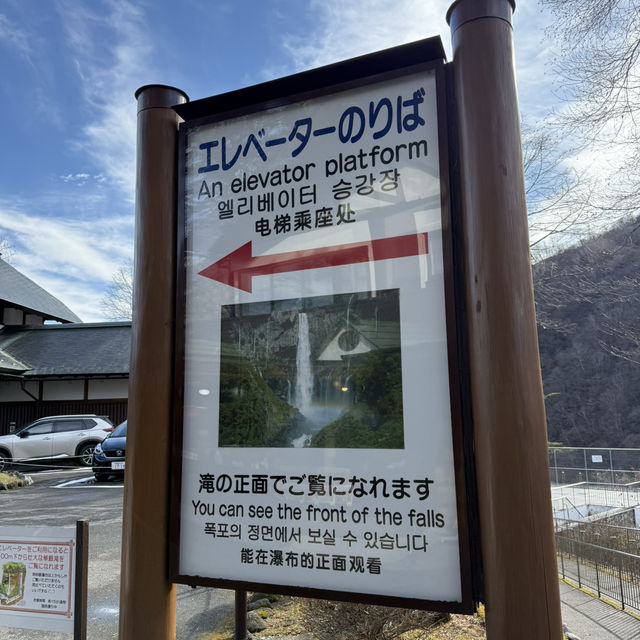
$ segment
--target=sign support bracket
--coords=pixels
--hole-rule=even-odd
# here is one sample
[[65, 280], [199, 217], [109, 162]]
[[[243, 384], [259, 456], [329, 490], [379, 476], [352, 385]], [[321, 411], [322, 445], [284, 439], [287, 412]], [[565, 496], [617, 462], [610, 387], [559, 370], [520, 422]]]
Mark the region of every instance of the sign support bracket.
[[76, 522], [76, 564], [75, 569], [74, 640], [86, 640], [87, 636], [87, 597], [88, 567], [89, 526], [87, 520], [81, 520]]
[[248, 635], [247, 632], [247, 616], [248, 612], [247, 597], [247, 590], [235, 590], [235, 633], [234, 640], [247, 640]]

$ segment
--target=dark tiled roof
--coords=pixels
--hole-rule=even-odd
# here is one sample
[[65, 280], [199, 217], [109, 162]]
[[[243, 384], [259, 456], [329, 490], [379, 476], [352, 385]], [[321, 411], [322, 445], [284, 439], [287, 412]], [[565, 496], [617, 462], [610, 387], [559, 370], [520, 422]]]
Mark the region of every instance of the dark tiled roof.
[[128, 375], [129, 369], [131, 330], [131, 322], [46, 325], [33, 326], [5, 327], [0, 330], [0, 370], [4, 359], [22, 362], [28, 370], [24, 374], [26, 378], [39, 376], [104, 375]]
[[80, 318], [73, 313], [67, 306], [0, 258], [0, 308], [7, 306], [19, 308], [43, 316], [47, 319], [52, 319], [64, 322], [81, 322]]

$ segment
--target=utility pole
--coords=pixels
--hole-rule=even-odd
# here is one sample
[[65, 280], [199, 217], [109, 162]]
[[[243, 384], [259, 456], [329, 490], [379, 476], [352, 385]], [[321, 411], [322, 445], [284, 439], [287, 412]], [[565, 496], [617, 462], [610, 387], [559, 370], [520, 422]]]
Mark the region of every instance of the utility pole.
[[553, 531], [545, 419], [532, 284], [520, 132], [515, 81], [511, 17], [516, 3], [512, 0], [456, 0], [447, 13], [453, 40], [453, 70], [459, 141], [461, 195], [472, 402], [488, 639], [495, 640], [558, 640], [562, 637], [557, 568]]

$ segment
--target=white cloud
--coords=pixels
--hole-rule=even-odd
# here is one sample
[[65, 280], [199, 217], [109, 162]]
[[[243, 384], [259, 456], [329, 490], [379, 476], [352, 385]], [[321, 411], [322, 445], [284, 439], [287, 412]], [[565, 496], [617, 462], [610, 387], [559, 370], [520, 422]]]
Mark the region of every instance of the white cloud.
[[[311, 34], [285, 34], [282, 46], [288, 54], [295, 71], [312, 68], [432, 36], [440, 35], [448, 60], [452, 59], [451, 32], [446, 20], [446, 12], [452, 4], [452, 0], [398, 0], [391, 6], [387, 0], [363, 0], [359, 2], [345, 2], [341, 0], [312, 0], [309, 4], [316, 26]], [[553, 55], [552, 47], [544, 43], [544, 31], [552, 17], [539, 11], [537, 2], [519, 3], [514, 14], [514, 42], [517, 76], [523, 111], [535, 117], [543, 117], [555, 100], [551, 90], [551, 78], [545, 73]], [[265, 68], [265, 76], [272, 77], [289, 71]]]
[[[11, 263], [62, 300], [85, 320], [100, 319], [99, 300], [113, 273], [132, 253], [132, 216], [121, 212], [132, 209], [135, 190], [136, 106], [133, 91], [155, 78], [153, 33], [148, 30], [143, 11], [133, 0], [101, 0], [90, 3], [79, 3], [72, 0], [56, 0], [56, 5], [80, 81], [84, 114], [74, 142], [75, 149], [82, 152], [81, 163], [70, 169], [60, 167], [57, 186], [62, 190], [40, 195], [37, 201], [17, 202], [14, 197], [10, 208], [0, 201], [0, 237], [6, 234], [16, 249]], [[268, 69], [269, 77], [318, 66], [439, 34], [450, 57], [450, 36], [445, 16], [452, 0], [397, 0], [394, 4], [381, 0], [309, 0], [306, 11], [312, 13], [314, 28], [311, 33], [291, 33], [282, 36], [282, 46], [290, 58], [287, 69]], [[539, 66], [547, 57], [536, 50], [534, 36], [528, 41], [523, 33], [532, 13], [519, 2], [523, 31], [516, 30], [516, 47], [525, 42], [526, 76], [535, 87]], [[28, 35], [0, 15], [0, 43], [9, 42], [26, 57], [30, 55]], [[108, 188], [117, 185], [116, 194]]]
[[423, 0], [397, 0], [392, 5], [386, 0], [363, 0], [359, 2], [346, 2], [342, 0], [310, 0], [310, 10], [314, 12], [316, 28], [311, 34], [285, 36], [283, 46], [294, 62], [296, 70], [312, 68], [432, 36], [441, 34], [445, 46], [450, 51], [448, 29], [445, 19], [447, 9], [451, 4], [450, 0], [433, 0], [427, 3]]
[[79, 183], [83, 184], [87, 182], [91, 176], [87, 173], [78, 173], [72, 174], [71, 173], [59, 177], [63, 182], [68, 183]]
[[[4, 196], [0, 201], [0, 238], [8, 240], [12, 247], [11, 264], [60, 299], [85, 321], [102, 319], [100, 301], [114, 273], [133, 253], [133, 204], [135, 188], [136, 102], [133, 94], [139, 86], [148, 83], [153, 71], [153, 34], [148, 32], [142, 10], [131, 0], [100, 0], [90, 4], [64, 0], [56, 0], [54, 5], [63, 28], [67, 49], [61, 52], [60, 61], [72, 59], [79, 81], [80, 109], [71, 143], [82, 169], [78, 170], [64, 168], [45, 189], [22, 199], [18, 195]], [[27, 58], [32, 53], [28, 47], [34, 36], [19, 29], [0, 14], [0, 46], [6, 42]], [[43, 94], [38, 99], [47, 102]]]
[[131, 256], [131, 216], [111, 216], [100, 219], [84, 219], [74, 216], [52, 218], [27, 212], [22, 208], [25, 204], [9, 206], [0, 202], [0, 235], [8, 240], [14, 250], [11, 260], [13, 266], [65, 303], [73, 311], [85, 320], [101, 318], [100, 300], [116, 269]]
[[130, 227], [130, 218], [111, 218], [100, 221], [80, 221], [76, 219], [58, 218], [54, 219], [27, 214], [16, 210], [0, 208], [0, 227], [20, 246], [29, 248], [29, 255], [17, 252], [14, 260], [16, 264], [24, 262], [24, 267], [34, 271], [47, 271], [63, 273], [74, 279], [109, 280], [121, 261], [127, 257], [128, 253], [122, 249], [122, 241]]
[[30, 37], [27, 31], [20, 28], [3, 14], [0, 14], [0, 43], [5, 43], [9, 45], [10, 49], [18, 53], [28, 59], [32, 53], [32, 49], [30, 43]]
[[[110, 0], [100, 5], [93, 5], [91, 10], [65, 0], [60, 4], [60, 15], [64, 23], [68, 42], [75, 57], [76, 70], [82, 81], [83, 98], [92, 117], [82, 129], [82, 135], [76, 142], [77, 147], [91, 158], [105, 179], [116, 185], [131, 203], [134, 199], [135, 179], [136, 105], [133, 92], [148, 79], [152, 47], [150, 38], [146, 30], [142, 11], [126, 0]], [[95, 12], [96, 8], [105, 10], [103, 14]]]
[[513, 18], [514, 28], [514, 43], [516, 67], [516, 74], [521, 110], [530, 120], [545, 119], [558, 102], [553, 90], [555, 79], [551, 66], [556, 54], [553, 43], [547, 36], [547, 31], [553, 20], [553, 16], [548, 12], [543, 12], [538, 6], [537, 2], [518, 2]]
[[98, 322], [105, 321], [101, 311], [102, 290], [92, 282], [75, 282], [71, 288], [68, 280], [63, 274], [39, 273], [31, 274], [14, 264], [18, 269], [47, 291], [60, 300], [84, 322]]

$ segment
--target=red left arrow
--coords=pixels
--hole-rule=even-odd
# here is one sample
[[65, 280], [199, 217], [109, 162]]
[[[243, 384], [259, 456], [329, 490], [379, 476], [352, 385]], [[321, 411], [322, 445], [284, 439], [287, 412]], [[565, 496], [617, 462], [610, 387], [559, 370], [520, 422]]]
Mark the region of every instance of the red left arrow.
[[405, 257], [428, 253], [428, 233], [415, 234], [346, 244], [327, 247], [260, 256], [252, 256], [252, 244], [248, 242], [218, 261], [198, 273], [201, 275], [248, 292], [252, 292], [252, 277], [262, 275], [326, 267], [339, 266], [364, 262]]

